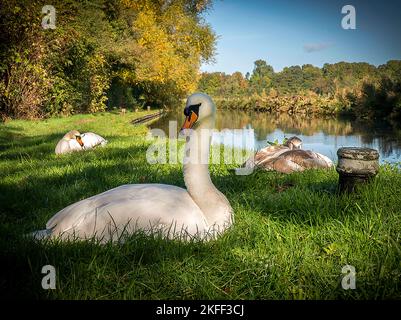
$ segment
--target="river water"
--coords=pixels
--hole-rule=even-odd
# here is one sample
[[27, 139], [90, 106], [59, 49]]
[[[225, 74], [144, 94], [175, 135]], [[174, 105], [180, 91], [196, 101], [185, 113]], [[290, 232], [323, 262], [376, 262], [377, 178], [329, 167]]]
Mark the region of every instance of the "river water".
[[[394, 163], [401, 162], [401, 128], [396, 129], [388, 123], [372, 121], [363, 122], [347, 119], [327, 118], [310, 118], [299, 115], [277, 114], [239, 111], [231, 110], [218, 110], [216, 125], [217, 132], [213, 135], [212, 143], [223, 143], [230, 146], [246, 148], [260, 149], [266, 146], [268, 141], [274, 142], [276, 139], [281, 143], [285, 137], [288, 138], [295, 135], [303, 140], [302, 149], [315, 151], [323, 154], [337, 162], [337, 148], [348, 146], [373, 148], [379, 151], [381, 163], [387, 162]], [[170, 122], [175, 121], [179, 129], [184, 120], [183, 110], [169, 111], [165, 116], [152, 123], [148, 127], [161, 129], [168, 135]], [[246, 137], [236, 137], [240, 131], [235, 129], [244, 129], [248, 129]]]

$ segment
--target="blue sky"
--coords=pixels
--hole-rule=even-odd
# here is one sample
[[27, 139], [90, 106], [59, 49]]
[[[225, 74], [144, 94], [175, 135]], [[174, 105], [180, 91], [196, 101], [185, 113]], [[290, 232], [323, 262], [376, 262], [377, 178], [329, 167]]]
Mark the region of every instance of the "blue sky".
[[[202, 65], [201, 70], [210, 72], [219, 71], [230, 73], [240, 71], [244, 74], [252, 71], [254, 61], [258, 59], [266, 60], [276, 71], [280, 71], [284, 66], [311, 64], [321, 67], [325, 62], [332, 63], [341, 61], [356, 62], [368, 62], [375, 65], [380, 65], [392, 59], [401, 59], [401, 1], [343, 0], [251, 0], [247, 1], [233, 0], [214, 0], [213, 9], [204, 15], [205, 19], [212, 27], [218, 36], [216, 64]], [[343, 5], [354, 5], [356, 12], [356, 30], [344, 30], [341, 26], [341, 22], [345, 14], [340, 13]]]

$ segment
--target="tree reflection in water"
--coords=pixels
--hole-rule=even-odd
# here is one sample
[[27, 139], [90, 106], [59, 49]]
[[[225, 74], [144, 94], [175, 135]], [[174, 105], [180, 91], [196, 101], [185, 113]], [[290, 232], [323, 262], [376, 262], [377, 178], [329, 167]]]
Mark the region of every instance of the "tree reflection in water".
[[[351, 119], [341, 118], [312, 118], [298, 114], [294, 115], [270, 113], [249, 112], [232, 110], [219, 110], [217, 116], [216, 129], [220, 130], [225, 129], [230, 129], [253, 128], [255, 133], [255, 139], [257, 149], [261, 148], [267, 145], [267, 141], [272, 141], [277, 140], [281, 142], [284, 138], [296, 135], [303, 140], [303, 149], [309, 149], [326, 155], [333, 160], [337, 160], [336, 152], [338, 148], [346, 146], [352, 146], [369, 147], [379, 150], [380, 156], [380, 162], [401, 162], [401, 125], [396, 123], [392, 123], [380, 121], [355, 121]], [[150, 128], [158, 128], [163, 130], [168, 134], [168, 127], [169, 121], [178, 121], [178, 126], [184, 121], [184, 116], [180, 110], [167, 112], [166, 116], [151, 124]]]

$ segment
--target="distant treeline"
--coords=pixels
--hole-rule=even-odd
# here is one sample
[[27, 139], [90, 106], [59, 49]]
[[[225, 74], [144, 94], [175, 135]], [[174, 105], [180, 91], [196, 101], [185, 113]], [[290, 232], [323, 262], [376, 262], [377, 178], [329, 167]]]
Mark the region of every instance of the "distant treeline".
[[[200, 64], [214, 56], [216, 35], [201, 15], [212, 6], [210, 0], [94, 0], [90, 1], [74, 0], [8, 0], [1, 2], [0, 9], [1, 30], [0, 35], [0, 118], [37, 118], [62, 114], [103, 111], [111, 107], [139, 107], [147, 105], [160, 107], [171, 104], [196, 89]], [[56, 9], [55, 29], [43, 28], [42, 22], [48, 22], [41, 8], [50, 4]]]
[[221, 72], [203, 73], [197, 90], [203, 91], [213, 96], [216, 100], [218, 105], [223, 108], [246, 109], [277, 112], [312, 114], [339, 114], [344, 113], [351, 114], [359, 118], [389, 118], [396, 119], [401, 117], [401, 60], [392, 60], [383, 65], [376, 67], [367, 63], [353, 63], [341, 62], [333, 64], [326, 64], [321, 68], [309, 65], [286, 67], [280, 72], [274, 72], [273, 68], [263, 60], [256, 60], [252, 74], [243, 75], [238, 71], [230, 75]]

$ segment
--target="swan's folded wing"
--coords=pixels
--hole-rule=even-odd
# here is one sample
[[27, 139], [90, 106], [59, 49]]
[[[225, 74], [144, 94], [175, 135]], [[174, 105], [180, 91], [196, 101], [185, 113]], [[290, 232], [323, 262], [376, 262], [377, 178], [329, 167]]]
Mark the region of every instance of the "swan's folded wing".
[[100, 136], [95, 133], [89, 132], [86, 133], [82, 135], [82, 140], [84, 144], [85, 148], [94, 148], [94, 147], [99, 145], [103, 146], [107, 144], [107, 140]]
[[288, 174], [297, 171], [303, 171], [304, 169], [300, 164], [300, 162], [293, 161], [293, 159], [287, 159], [283, 157], [280, 157], [276, 159], [275, 158], [272, 162], [272, 169], [278, 172], [284, 173]]
[[246, 162], [242, 165], [242, 167], [249, 168], [253, 168], [256, 166], [261, 167], [269, 171], [272, 167], [272, 160], [281, 154], [288, 150], [288, 147], [282, 146], [269, 146], [264, 148], [263, 148], [256, 152], [253, 157], [248, 158]]
[[67, 140], [63, 138], [58, 143], [55, 149], [55, 153], [58, 154], [63, 154], [75, 151], [79, 151], [82, 149], [78, 142], [75, 139]]
[[[83, 238], [95, 236], [104, 240], [114, 239], [115, 240], [124, 234], [131, 234], [137, 230], [154, 233], [161, 232], [164, 236], [173, 237], [182, 233], [197, 234], [196, 225], [202, 232], [205, 228], [205, 221], [199, 221], [192, 216], [192, 221], [187, 219], [185, 209], [179, 206], [173, 209], [171, 202], [160, 199], [153, 206], [149, 203], [149, 199], [141, 199], [136, 197], [135, 199], [124, 198], [115, 200], [93, 210], [82, 219], [78, 227], [74, 233]], [[197, 214], [195, 218], [201, 217]], [[182, 211], [181, 215], [178, 211]]]
[[325, 165], [328, 167], [333, 167], [334, 165], [334, 164], [331, 159], [324, 155], [319, 153], [316, 153], [317, 157], [325, 162]]
[[68, 206], [63, 209], [56, 214], [48, 221], [46, 225], [46, 229], [52, 230], [52, 233], [56, 233], [59, 234], [67, 231], [78, 226], [80, 222], [84, 219], [86, 215], [92, 211], [93, 203], [89, 199], [85, 199]]
[[76, 227], [84, 219], [86, 215], [90, 215], [97, 208], [109, 203], [118, 198], [119, 189], [124, 186], [121, 186], [83, 200], [79, 201], [68, 206], [60, 211], [56, 214], [47, 222], [46, 227], [48, 229], [53, 229], [53, 231], [59, 233], [64, 232], [69, 229]]
[[293, 150], [295, 155], [292, 160], [301, 166], [306, 169], [311, 168], [328, 168], [332, 166], [333, 166], [333, 164], [331, 160], [325, 156], [315, 152], [308, 150]]
[[62, 210], [49, 220], [46, 226], [47, 229], [52, 229], [52, 234], [73, 233], [80, 237], [86, 237], [104, 232], [113, 227], [120, 230], [126, 227], [128, 223], [132, 226], [145, 230], [155, 227], [165, 229], [174, 228], [179, 229], [186, 225], [197, 226], [201, 229], [205, 229], [207, 224], [200, 209], [193, 201], [186, 190], [175, 186], [156, 184], [144, 184], [140, 185], [124, 185], [94, 196], [71, 205]]
[[63, 139], [61, 139], [57, 144], [55, 149], [55, 153], [58, 154], [62, 154], [68, 152], [69, 152], [69, 145], [67, 140]]
[[328, 168], [333, 165], [332, 161], [328, 158], [322, 155], [309, 150], [302, 150], [298, 149], [296, 150], [291, 150], [284, 153], [280, 155], [275, 163], [275, 169], [281, 165], [289, 167], [287, 171], [303, 171], [304, 169], [317, 168]]

